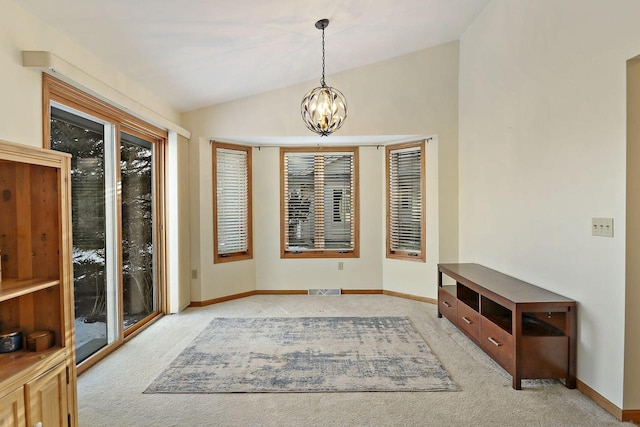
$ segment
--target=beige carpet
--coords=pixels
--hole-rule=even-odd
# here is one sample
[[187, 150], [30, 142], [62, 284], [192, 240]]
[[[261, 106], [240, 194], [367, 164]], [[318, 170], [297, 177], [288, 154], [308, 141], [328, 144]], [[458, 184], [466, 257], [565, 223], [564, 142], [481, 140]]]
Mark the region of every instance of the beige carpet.
[[[337, 297], [296, 296], [256, 296], [201, 308], [188, 309], [184, 313], [164, 317], [113, 354], [78, 378], [79, 417], [81, 426], [409, 426], [604, 426], [634, 425], [620, 422], [576, 390], [568, 390], [557, 381], [523, 381], [523, 390], [517, 392], [511, 388], [511, 378], [446, 320], [437, 318], [435, 305], [380, 295], [345, 295]], [[411, 392], [284, 393], [268, 394], [142, 394], [146, 388], [215, 317], [310, 317], [315, 316], [408, 316], [462, 391], [451, 393]]]

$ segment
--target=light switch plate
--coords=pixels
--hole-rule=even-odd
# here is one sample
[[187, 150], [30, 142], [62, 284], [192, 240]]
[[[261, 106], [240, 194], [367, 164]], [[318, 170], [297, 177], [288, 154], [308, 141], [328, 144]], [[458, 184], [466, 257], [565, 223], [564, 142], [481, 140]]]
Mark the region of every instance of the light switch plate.
[[592, 235], [594, 236], [609, 237], [613, 237], [613, 218], [597, 218], [593, 217], [592, 220]]

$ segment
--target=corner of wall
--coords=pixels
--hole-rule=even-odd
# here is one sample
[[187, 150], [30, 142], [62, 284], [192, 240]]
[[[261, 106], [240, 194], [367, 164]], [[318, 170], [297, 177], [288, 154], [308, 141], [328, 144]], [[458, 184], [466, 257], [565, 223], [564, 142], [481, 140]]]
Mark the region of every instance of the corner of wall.
[[625, 315], [624, 376], [623, 403], [623, 410], [631, 409], [636, 410], [640, 409], [640, 366], [638, 362], [640, 358], [640, 333], [636, 327], [640, 322], [640, 312], [637, 308], [640, 297], [640, 265], [637, 261], [640, 257], [640, 191], [640, 56], [627, 62], [627, 151], [626, 222]]

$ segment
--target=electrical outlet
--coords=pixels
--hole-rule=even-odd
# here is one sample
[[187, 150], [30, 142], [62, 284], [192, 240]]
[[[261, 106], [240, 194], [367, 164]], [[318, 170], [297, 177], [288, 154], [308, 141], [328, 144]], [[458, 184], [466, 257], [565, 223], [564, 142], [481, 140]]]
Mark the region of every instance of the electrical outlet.
[[592, 218], [592, 236], [613, 237], [613, 218]]
[[341, 271], [344, 269], [344, 263], [342, 262], [338, 262], [338, 270]]

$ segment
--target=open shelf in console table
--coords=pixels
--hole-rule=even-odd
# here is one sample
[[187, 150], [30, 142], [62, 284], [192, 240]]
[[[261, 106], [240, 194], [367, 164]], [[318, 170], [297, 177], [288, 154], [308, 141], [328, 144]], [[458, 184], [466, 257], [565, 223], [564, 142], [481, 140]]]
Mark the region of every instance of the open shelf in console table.
[[[564, 379], [566, 388], [576, 388], [576, 338], [577, 310], [575, 301], [478, 264], [438, 264], [438, 317], [446, 317], [508, 372], [512, 375], [514, 389], [521, 389], [521, 379]], [[456, 285], [443, 285], [443, 273], [456, 281]]]

